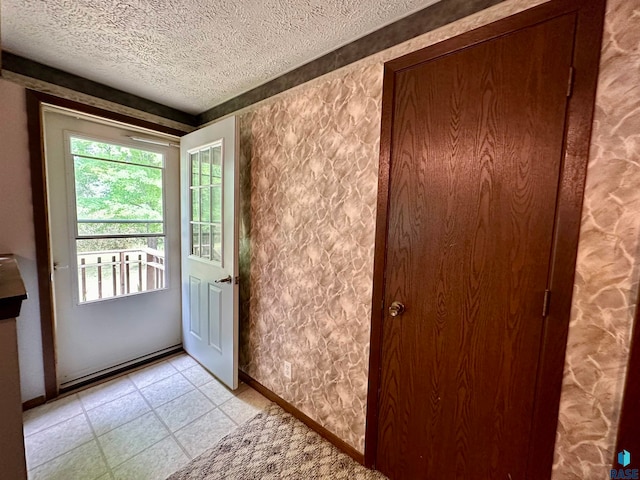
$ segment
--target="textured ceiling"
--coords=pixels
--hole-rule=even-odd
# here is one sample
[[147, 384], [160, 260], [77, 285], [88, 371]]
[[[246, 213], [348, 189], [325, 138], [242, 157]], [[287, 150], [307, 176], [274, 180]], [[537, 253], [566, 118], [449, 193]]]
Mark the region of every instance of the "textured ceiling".
[[200, 113], [358, 38], [436, 2], [435, 0], [111, 0], [2, 0], [2, 49], [27, 58], [190, 113]]

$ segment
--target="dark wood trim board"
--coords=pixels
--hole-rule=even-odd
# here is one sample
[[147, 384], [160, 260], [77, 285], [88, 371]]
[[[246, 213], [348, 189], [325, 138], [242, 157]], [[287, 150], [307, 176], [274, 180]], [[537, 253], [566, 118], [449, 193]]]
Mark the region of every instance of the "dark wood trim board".
[[18, 74], [53, 84], [135, 109], [151, 114], [160, 116], [177, 122], [192, 126], [197, 126], [198, 117], [182, 111], [102, 84], [31, 60], [6, 51], [2, 51], [2, 69]]
[[52, 264], [49, 242], [49, 236], [48, 205], [45, 172], [43, 134], [41, 111], [41, 101], [36, 92], [26, 90], [26, 106], [27, 110], [32, 196], [37, 268], [42, 341], [45, 393], [45, 401], [54, 398], [58, 395], [54, 333], [53, 290], [51, 279], [50, 265]]
[[46, 403], [46, 400], [44, 395], [34, 398], [22, 403], [22, 406], [23, 412], [34, 408], [44, 404]]
[[152, 122], [140, 119], [116, 112], [111, 111], [48, 94], [31, 90], [26, 90], [36, 97], [40, 104], [44, 103], [57, 106], [119, 122], [179, 137], [183, 136], [187, 132], [173, 128], [156, 124]]
[[253, 388], [267, 398], [275, 403], [316, 432], [339, 449], [351, 457], [360, 464], [364, 464], [364, 455], [314, 420], [309, 417], [298, 409], [244, 372], [239, 370], [239, 379]]
[[572, 95], [568, 104], [565, 135], [564, 158], [560, 180], [549, 286], [553, 293], [550, 313], [545, 322], [538, 373], [532, 437], [528, 460], [529, 478], [538, 480], [550, 478], [569, 323], [577, 247], [589, 149], [605, 7], [605, 1], [555, 0], [386, 63], [384, 76], [376, 234], [375, 241], [370, 360], [365, 457], [365, 465], [375, 467], [377, 445], [379, 380], [381, 361], [384, 283], [391, 148], [391, 133], [393, 118], [394, 72], [544, 21], [573, 12], [577, 18], [573, 63], [576, 72]]

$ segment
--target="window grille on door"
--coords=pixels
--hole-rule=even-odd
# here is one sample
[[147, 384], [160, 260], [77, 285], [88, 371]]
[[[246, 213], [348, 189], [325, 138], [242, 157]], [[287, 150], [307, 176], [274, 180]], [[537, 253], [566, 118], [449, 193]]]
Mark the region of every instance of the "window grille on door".
[[222, 249], [223, 221], [223, 188], [222, 141], [213, 144], [189, 153], [190, 177], [190, 197], [191, 201], [190, 216], [190, 236], [191, 242], [190, 255], [209, 261], [217, 265], [222, 266], [223, 253]]

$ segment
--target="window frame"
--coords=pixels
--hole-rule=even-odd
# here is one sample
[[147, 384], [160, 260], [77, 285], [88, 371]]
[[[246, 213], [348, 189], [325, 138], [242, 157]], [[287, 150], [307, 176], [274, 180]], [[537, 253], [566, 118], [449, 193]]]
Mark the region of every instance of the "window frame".
[[[224, 161], [225, 144], [222, 138], [214, 141], [186, 151], [188, 165], [188, 197], [189, 207], [188, 258], [221, 268], [224, 268], [224, 225], [225, 221], [224, 206], [224, 180], [225, 176]], [[194, 188], [201, 189], [202, 185], [193, 186], [193, 164], [191, 160], [192, 154], [220, 146], [220, 165], [221, 169], [220, 182], [220, 190], [221, 194], [220, 207], [220, 236], [221, 240], [220, 257], [219, 261], [213, 259], [200, 256], [193, 253], [193, 228], [194, 224], [199, 225], [199, 237], [202, 238], [202, 225], [205, 224], [211, 227], [216, 223], [212, 221], [206, 222], [193, 222], [193, 194]], [[212, 256], [213, 248], [213, 236], [210, 231], [211, 245], [210, 257]], [[202, 214], [201, 196], [199, 195], [199, 199], [200, 219]], [[198, 173], [201, 179], [201, 170]]]
[[[73, 301], [77, 307], [89, 306], [93, 304], [117, 300], [123, 298], [167, 290], [171, 288], [170, 282], [169, 247], [167, 239], [167, 213], [166, 194], [167, 188], [165, 147], [150, 144], [142, 146], [137, 142], [120, 138], [112, 138], [100, 135], [89, 135], [72, 130], [64, 129], [65, 180], [66, 182], [68, 219], [74, 223], [68, 229], [70, 237], [68, 239], [70, 250], [70, 254], [74, 262], [74, 266], [68, 265], [73, 271], [71, 276], [72, 280]], [[87, 235], [79, 236], [78, 227], [75, 167], [74, 157], [79, 155], [73, 154], [71, 150], [71, 138], [76, 138], [156, 153], [162, 155], [162, 167], [148, 166], [131, 163], [131, 165], [160, 169], [162, 178], [162, 233], [154, 234]], [[123, 238], [162, 238], [164, 247], [164, 279], [162, 287], [151, 290], [145, 290], [116, 295], [109, 297], [83, 301], [80, 297], [80, 280], [77, 243], [78, 240], [109, 239], [121, 239]]]

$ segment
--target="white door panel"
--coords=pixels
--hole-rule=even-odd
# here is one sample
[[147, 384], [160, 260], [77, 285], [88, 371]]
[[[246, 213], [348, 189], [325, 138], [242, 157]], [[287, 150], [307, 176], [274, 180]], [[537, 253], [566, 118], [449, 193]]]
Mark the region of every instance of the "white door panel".
[[236, 211], [237, 205], [236, 118], [230, 117], [219, 122], [189, 134], [181, 138], [181, 191], [182, 245], [183, 345], [185, 350], [223, 382], [232, 389], [237, 388], [238, 338], [238, 286], [236, 281], [238, 269], [237, 246], [238, 228]]
[[[58, 382], [63, 387], [118, 366], [179, 345], [181, 341], [180, 318], [181, 309], [179, 211], [179, 149], [171, 147], [160, 147], [131, 141], [130, 135], [142, 136], [140, 131], [89, 121], [78, 115], [71, 115], [46, 106], [43, 113], [52, 258], [54, 263], [52, 276], [54, 291], [55, 328]], [[123, 262], [109, 262], [116, 253], [100, 255], [103, 264], [83, 267], [81, 260], [91, 261], [89, 256], [79, 251], [78, 242], [85, 241], [78, 232], [75, 190], [75, 157], [70, 153], [69, 136], [80, 137], [115, 143], [146, 151], [153, 151], [162, 155], [164, 166], [162, 170], [164, 229], [162, 236], [165, 256], [155, 262], [165, 273], [155, 290], [139, 293], [137, 287], [144, 291], [143, 284], [149, 287], [152, 261], [146, 256], [139, 264], [137, 255], [130, 251], [122, 255], [131, 257]], [[82, 272], [86, 275], [84, 282], [90, 292], [82, 297]], [[109, 289], [121, 296], [107, 298]], [[117, 169], [129, 168], [118, 163]]]

